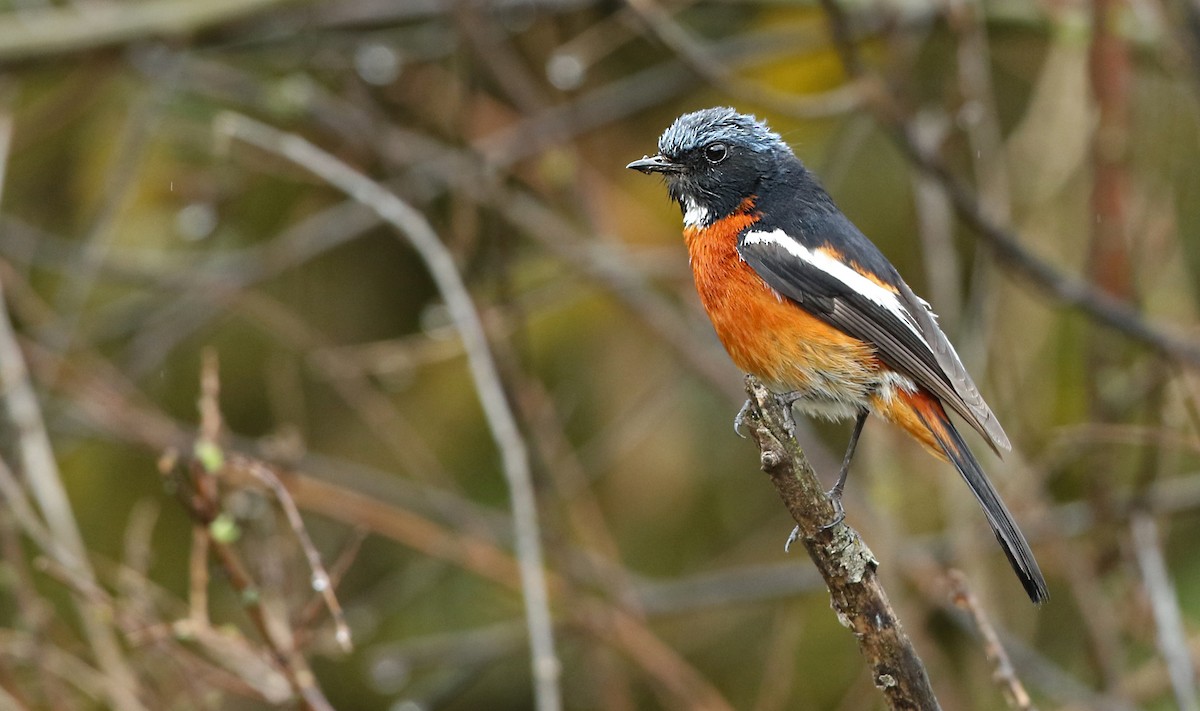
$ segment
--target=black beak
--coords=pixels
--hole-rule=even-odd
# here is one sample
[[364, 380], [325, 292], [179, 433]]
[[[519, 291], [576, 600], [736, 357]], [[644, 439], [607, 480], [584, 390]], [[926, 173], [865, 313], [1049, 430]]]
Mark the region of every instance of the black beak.
[[637, 170], [646, 174], [657, 173], [676, 173], [682, 171], [682, 166], [673, 162], [661, 155], [656, 155], [652, 157], [644, 157], [628, 164], [626, 168]]

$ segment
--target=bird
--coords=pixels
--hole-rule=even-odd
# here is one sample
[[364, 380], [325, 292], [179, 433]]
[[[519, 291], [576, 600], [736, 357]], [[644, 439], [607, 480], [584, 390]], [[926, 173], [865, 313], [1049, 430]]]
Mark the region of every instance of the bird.
[[[697, 292], [718, 337], [736, 366], [756, 376], [783, 400], [811, 417], [855, 421], [836, 484], [829, 493], [841, 521], [841, 497], [859, 437], [869, 414], [898, 425], [935, 456], [954, 465], [972, 491], [1009, 562], [1033, 603], [1048, 600], [1047, 584], [1024, 535], [947, 412], [951, 411], [978, 432], [998, 455], [1012, 448], [1008, 436], [980, 393], [926, 301], [917, 296], [886, 257], [839, 208], [788, 144], [763, 121], [726, 106], [682, 114], [660, 135], [657, 154], [632, 161], [627, 168], [664, 177], [669, 196], [682, 210], [684, 239]], [[746, 406], [734, 421], [739, 430]]]

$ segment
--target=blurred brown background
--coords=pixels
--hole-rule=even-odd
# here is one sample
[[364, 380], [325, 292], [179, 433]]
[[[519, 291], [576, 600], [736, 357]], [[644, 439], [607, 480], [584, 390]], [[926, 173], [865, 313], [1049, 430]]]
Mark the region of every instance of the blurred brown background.
[[[1057, 709], [1197, 709], [1192, 653], [1200, 638], [1200, 447], [1196, 271], [1200, 268], [1200, 6], [1193, 0], [844, 2], [838, 26], [850, 44], [835, 44], [827, 7], [808, 1], [542, 0], [11, 0], [0, 4], [0, 275], [9, 327], [0, 322], [4, 415], [0, 438], [0, 707], [20, 709], [526, 709], [536, 704], [520, 578], [509, 482], [527, 464], [536, 497], [562, 703], [568, 709], [877, 709], [883, 702], [803, 551], [782, 552], [792, 522], [731, 421], [745, 394], [694, 298], [676, 208], [656, 181], [625, 170], [680, 112], [727, 104], [768, 119], [935, 310], [1016, 445], [1002, 462], [971, 440], [1037, 550], [1053, 596], [1040, 610], [1028, 604], [958, 475], [878, 420], [868, 424], [845, 498], [849, 522], [862, 532], [945, 709], [1007, 709], [973, 624], [951, 601], [947, 570], [962, 569], [1038, 707]], [[378, 215], [383, 195], [345, 182], [376, 183], [414, 209], [448, 252], [483, 324], [501, 413], [519, 428], [501, 458], [446, 295], [406, 235]], [[799, 434], [819, 471], [832, 478], [850, 428], [801, 422]], [[343, 646], [303, 537], [327, 567], [354, 647]]]

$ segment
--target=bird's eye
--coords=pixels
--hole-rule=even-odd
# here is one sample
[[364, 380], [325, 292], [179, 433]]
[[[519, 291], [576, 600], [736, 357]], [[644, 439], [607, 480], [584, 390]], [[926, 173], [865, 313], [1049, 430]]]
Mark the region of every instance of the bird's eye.
[[719, 163], [727, 157], [728, 153], [728, 148], [724, 143], [716, 142], [705, 147], [704, 152], [705, 157], [709, 162], [714, 164]]

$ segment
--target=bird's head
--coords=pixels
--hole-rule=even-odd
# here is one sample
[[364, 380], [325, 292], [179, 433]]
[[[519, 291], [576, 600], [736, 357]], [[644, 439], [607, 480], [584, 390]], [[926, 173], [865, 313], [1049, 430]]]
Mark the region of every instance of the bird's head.
[[658, 142], [659, 154], [631, 162], [627, 167], [649, 174], [656, 173], [663, 175], [667, 183], [670, 196], [681, 205], [687, 226], [702, 227], [735, 212], [745, 199], [755, 196], [764, 180], [771, 180], [794, 156], [782, 138], [753, 116], [738, 113], [734, 109], [721, 107], [707, 109], [682, 115], [663, 133]]

